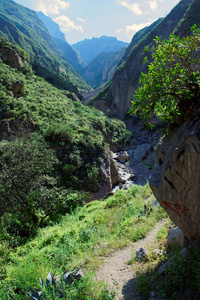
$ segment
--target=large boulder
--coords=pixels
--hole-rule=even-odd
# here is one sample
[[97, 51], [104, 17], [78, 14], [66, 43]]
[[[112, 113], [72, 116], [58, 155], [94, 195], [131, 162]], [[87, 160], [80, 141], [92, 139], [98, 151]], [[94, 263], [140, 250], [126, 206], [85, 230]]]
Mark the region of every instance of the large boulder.
[[118, 160], [122, 163], [124, 163], [128, 161], [129, 160], [129, 156], [128, 152], [124, 151], [122, 151], [117, 157]]
[[185, 235], [190, 239], [197, 239], [200, 235], [200, 153], [200, 120], [197, 118], [192, 121], [185, 123], [176, 130], [169, 136], [164, 137], [160, 144], [158, 146], [156, 156], [156, 165], [150, 179], [150, 186], [156, 198], [168, 213], [172, 221], [181, 228]]

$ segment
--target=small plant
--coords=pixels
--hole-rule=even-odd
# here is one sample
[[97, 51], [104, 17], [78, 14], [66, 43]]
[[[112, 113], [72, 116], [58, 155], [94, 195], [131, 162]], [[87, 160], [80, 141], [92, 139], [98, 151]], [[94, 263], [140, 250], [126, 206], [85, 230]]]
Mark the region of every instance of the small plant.
[[29, 286], [30, 292], [23, 292], [26, 294], [30, 296], [32, 300], [49, 299], [50, 299], [49, 296], [53, 296], [57, 297], [54, 299], [59, 299], [65, 297], [65, 292], [66, 288], [70, 287], [74, 282], [75, 281], [79, 281], [82, 277], [81, 271], [77, 268], [75, 268], [70, 272], [64, 272], [61, 278], [59, 275], [54, 278], [54, 276], [49, 272], [46, 279], [46, 285], [45, 283], [41, 277], [40, 278], [40, 284], [42, 288], [42, 291], [38, 289], [34, 289]]

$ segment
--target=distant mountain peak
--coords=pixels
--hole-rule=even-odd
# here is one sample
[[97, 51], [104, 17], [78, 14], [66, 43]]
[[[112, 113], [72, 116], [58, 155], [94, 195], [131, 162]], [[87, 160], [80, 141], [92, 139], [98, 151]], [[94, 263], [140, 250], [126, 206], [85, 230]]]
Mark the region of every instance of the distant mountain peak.
[[91, 39], [86, 39], [75, 44], [71, 46], [79, 52], [82, 59], [88, 64], [96, 57], [102, 52], [106, 53], [115, 52], [123, 47], [129, 46], [127, 45], [129, 44], [122, 41], [118, 41], [116, 37], [111, 37], [104, 35], [98, 38], [94, 37]]

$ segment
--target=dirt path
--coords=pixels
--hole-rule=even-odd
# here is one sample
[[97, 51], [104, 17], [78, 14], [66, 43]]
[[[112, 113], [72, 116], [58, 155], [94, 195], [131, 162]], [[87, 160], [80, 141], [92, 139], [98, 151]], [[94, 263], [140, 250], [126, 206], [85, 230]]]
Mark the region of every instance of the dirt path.
[[96, 272], [96, 276], [98, 280], [103, 280], [107, 283], [111, 290], [114, 290], [116, 293], [115, 300], [140, 300], [141, 298], [137, 294], [135, 287], [135, 281], [136, 275], [134, 271], [134, 265], [130, 266], [126, 263], [131, 259], [132, 259], [132, 255], [133, 251], [137, 250], [141, 247], [148, 249], [153, 244], [157, 234], [160, 228], [164, 226], [166, 220], [162, 220], [156, 224], [156, 225], [148, 234], [144, 239], [132, 244], [132, 245], [114, 252], [111, 256], [105, 258], [104, 262]]

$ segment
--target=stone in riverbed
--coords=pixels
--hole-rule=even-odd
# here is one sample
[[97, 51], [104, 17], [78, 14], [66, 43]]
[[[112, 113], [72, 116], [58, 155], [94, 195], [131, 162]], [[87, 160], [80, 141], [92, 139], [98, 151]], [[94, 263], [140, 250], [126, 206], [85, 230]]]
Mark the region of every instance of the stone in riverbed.
[[120, 153], [117, 157], [117, 158], [121, 163], [125, 163], [125, 162], [129, 161], [129, 156], [128, 152], [124, 151]]

